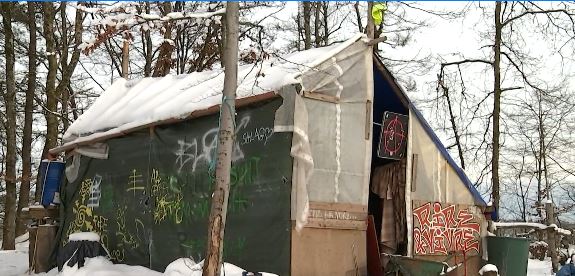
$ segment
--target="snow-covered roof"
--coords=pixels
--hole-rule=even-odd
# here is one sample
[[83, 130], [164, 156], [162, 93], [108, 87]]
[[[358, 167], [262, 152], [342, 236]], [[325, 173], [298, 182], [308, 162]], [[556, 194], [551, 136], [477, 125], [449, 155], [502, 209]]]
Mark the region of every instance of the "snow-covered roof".
[[[222, 69], [200, 72], [183, 75], [170, 75], [160, 78], [146, 78], [135, 80], [118, 79], [105, 91], [98, 98], [88, 110], [72, 123], [63, 137], [64, 144], [51, 152], [58, 152], [69, 149], [79, 144], [124, 133], [152, 123], [172, 119], [183, 119], [189, 116], [192, 112], [206, 109], [220, 104], [224, 80], [224, 73]], [[363, 34], [358, 34], [345, 42], [326, 47], [312, 49], [293, 53], [283, 57], [278, 56], [257, 64], [242, 65], [238, 69], [238, 80], [237, 99], [245, 98], [279, 90], [283, 86], [299, 83], [298, 77], [304, 72], [332, 57], [353, 43], [365, 37]]]

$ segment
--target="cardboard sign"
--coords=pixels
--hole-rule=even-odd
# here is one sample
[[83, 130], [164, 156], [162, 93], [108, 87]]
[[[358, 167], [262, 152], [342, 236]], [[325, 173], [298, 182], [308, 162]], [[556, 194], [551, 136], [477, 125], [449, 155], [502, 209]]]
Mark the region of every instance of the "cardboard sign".
[[480, 252], [480, 219], [477, 213], [473, 211], [474, 206], [449, 204], [434, 202], [413, 201], [413, 248], [414, 255], [449, 255], [451, 252], [462, 253], [466, 255], [478, 255]]
[[378, 157], [383, 158], [398, 160], [405, 156], [407, 140], [408, 120], [408, 116], [396, 113], [386, 111], [383, 116], [382, 125], [378, 149]]

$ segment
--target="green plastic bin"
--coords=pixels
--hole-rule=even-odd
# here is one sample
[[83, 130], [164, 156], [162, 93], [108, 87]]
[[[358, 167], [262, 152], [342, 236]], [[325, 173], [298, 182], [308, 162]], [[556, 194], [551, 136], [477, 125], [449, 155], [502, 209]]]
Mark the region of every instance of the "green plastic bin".
[[529, 240], [524, 238], [499, 237], [495, 236], [487, 236], [488, 262], [496, 266], [497, 266], [500, 276], [526, 276], [528, 264], [529, 246]]
[[446, 269], [446, 265], [441, 262], [432, 261], [428, 260], [418, 259], [402, 256], [390, 255], [390, 262], [392, 265], [391, 271], [399, 271], [405, 276], [434, 276], [439, 275]]

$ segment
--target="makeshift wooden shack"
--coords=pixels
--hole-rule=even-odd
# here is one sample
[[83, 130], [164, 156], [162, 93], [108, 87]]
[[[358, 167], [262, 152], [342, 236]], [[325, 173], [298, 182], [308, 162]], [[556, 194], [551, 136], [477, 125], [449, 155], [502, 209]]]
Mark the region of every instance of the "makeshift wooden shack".
[[[358, 35], [338, 45], [299, 52], [281, 58], [240, 66], [238, 75], [236, 136], [225, 241], [224, 260], [251, 271], [264, 271], [284, 275], [367, 275], [366, 240], [367, 216], [373, 213], [385, 252], [443, 261], [450, 254], [459, 254], [455, 261], [477, 269], [482, 250], [485, 228], [482, 210], [485, 203], [462, 171], [454, 162], [431, 129], [372, 50], [363, 35]], [[200, 262], [205, 251], [218, 124], [218, 113], [223, 83], [223, 70], [129, 81], [119, 79], [67, 130], [62, 146], [51, 150], [53, 154], [67, 152], [67, 180], [61, 189], [62, 224], [57, 239], [64, 245], [68, 234], [80, 231], [97, 231], [115, 261], [163, 270], [167, 264], [180, 257], [189, 256]]]

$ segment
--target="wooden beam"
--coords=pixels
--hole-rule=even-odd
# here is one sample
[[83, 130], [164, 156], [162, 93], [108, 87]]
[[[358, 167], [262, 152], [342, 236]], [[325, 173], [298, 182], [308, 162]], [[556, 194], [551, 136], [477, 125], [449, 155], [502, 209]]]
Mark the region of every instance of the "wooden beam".
[[309, 98], [315, 100], [333, 103], [336, 104], [337, 104], [340, 102], [340, 98], [335, 96], [328, 95], [314, 92], [306, 91], [304, 91], [303, 94], [304, 97]]

